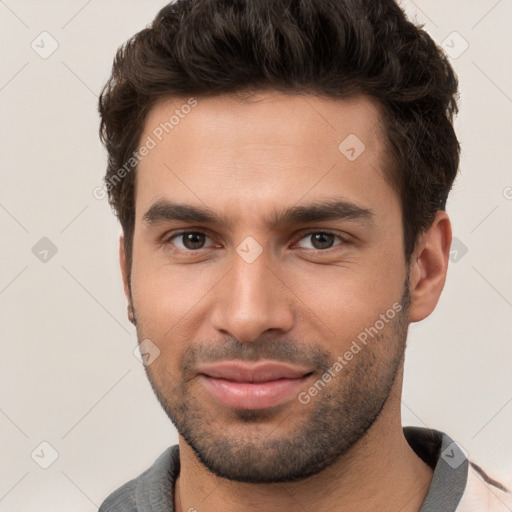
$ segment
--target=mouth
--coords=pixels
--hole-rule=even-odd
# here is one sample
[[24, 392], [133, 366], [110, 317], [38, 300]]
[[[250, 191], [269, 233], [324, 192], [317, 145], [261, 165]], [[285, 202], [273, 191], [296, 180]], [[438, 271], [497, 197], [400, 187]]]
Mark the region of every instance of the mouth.
[[236, 409], [263, 409], [278, 405], [296, 398], [300, 390], [313, 373], [310, 369], [272, 362], [261, 362], [254, 364], [231, 361], [202, 367], [199, 372], [199, 377], [208, 392], [214, 396], [219, 402], [228, 407]]

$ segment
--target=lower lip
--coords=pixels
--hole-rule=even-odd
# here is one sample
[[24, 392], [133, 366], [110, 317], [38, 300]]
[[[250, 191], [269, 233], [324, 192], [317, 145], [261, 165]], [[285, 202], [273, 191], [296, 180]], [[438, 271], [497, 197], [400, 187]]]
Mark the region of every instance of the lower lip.
[[221, 403], [229, 407], [239, 409], [262, 409], [272, 407], [295, 398], [298, 394], [303, 386], [309, 375], [299, 378], [289, 379], [282, 379], [271, 381], [255, 383], [233, 381], [206, 376], [202, 374], [201, 378], [207, 388]]

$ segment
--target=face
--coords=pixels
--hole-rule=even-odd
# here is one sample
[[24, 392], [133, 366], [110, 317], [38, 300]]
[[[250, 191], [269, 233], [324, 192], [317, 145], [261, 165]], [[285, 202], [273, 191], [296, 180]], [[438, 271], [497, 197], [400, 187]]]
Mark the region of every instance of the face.
[[[140, 162], [136, 178], [136, 212], [130, 297], [135, 315], [139, 340], [149, 352], [152, 362], [144, 367], [157, 397], [183, 439], [206, 467], [219, 476], [244, 482], [273, 482], [297, 480], [322, 471], [350, 450], [378, 418], [389, 395], [404, 351], [407, 328], [408, 289], [399, 198], [385, 178], [385, 155], [377, 106], [364, 96], [350, 101], [262, 92], [243, 99], [231, 95], [198, 99], [192, 108], [184, 108], [188, 99], [162, 101], [150, 111], [140, 143], [153, 139], [157, 143]], [[161, 137], [162, 125], [178, 110], [177, 122]]]

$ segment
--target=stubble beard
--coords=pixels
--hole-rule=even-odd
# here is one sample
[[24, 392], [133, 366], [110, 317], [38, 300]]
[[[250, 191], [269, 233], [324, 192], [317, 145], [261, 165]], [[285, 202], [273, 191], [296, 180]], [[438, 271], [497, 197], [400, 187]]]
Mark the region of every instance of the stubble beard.
[[[164, 369], [153, 365], [144, 367], [152, 389], [165, 412], [202, 464], [216, 476], [235, 481], [250, 483], [273, 483], [298, 481], [320, 473], [344, 456], [361, 440], [379, 417], [388, 399], [404, 356], [408, 326], [407, 314], [410, 301], [408, 286], [406, 281], [401, 301], [402, 309], [386, 327], [371, 339], [338, 374], [304, 406], [298, 400], [291, 405], [261, 410], [230, 410], [228, 423], [223, 422], [224, 415], [216, 413], [209, 407], [214, 399], [206, 395], [200, 396], [189, 389], [190, 378], [186, 371], [193, 366], [198, 356], [197, 348], [186, 353], [180, 365], [181, 373], [179, 382]], [[330, 353], [321, 348], [268, 338], [242, 345], [236, 340], [229, 340], [221, 347], [222, 357], [229, 359], [255, 360], [264, 358], [284, 361], [314, 364], [319, 378], [332, 366], [338, 355]], [[220, 359], [215, 347], [204, 344], [201, 354]], [[138, 327], [139, 340], [146, 339]]]

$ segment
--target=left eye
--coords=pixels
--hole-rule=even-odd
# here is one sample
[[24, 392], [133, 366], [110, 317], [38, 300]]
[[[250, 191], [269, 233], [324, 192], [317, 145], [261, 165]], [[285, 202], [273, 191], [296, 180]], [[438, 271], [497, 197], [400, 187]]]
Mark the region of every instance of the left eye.
[[320, 231], [318, 232], [312, 232], [305, 235], [301, 240], [307, 240], [309, 237], [311, 240], [311, 247], [301, 247], [306, 248], [311, 248], [317, 250], [322, 250], [331, 248], [334, 244], [334, 240], [337, 238], [340, 242], [344, 242], [341, 238], [333, 233]]

